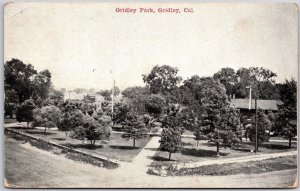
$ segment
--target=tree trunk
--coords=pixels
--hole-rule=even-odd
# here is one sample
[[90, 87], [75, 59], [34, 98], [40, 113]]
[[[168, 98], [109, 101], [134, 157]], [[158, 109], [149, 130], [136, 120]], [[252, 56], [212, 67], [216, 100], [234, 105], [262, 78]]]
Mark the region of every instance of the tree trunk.
[[169, 152], [169, 161], [171, 158], [171, 154], [173, 153]]
[[292, 137], [290, 135], [289, 140], [289, 148], [291, 148]]
[[199, 139], [197, 142], [197, 148], [199, 144]]
[[217, 141], [217, 156], [219, 156], [219, 141]]
[[67, 140], [68, 132], [68, 131], [65, 131], [65, 137]]
[[27, 129], [29, 126], [29, 122], [27, 122]]
[[133, 139], [133, 148], [135, 148], [135, 139]]
[[44, 132], [45, 133], [46, 133], [47, 127], [45, 127]]

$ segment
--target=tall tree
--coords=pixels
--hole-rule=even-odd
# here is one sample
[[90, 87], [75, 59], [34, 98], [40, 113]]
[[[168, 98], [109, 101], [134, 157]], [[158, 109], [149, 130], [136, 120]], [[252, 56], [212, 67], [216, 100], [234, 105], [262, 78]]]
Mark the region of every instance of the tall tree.
[[26, 65], [21, 61], [17, 59], [12, 59], [11, 61], [7, 61], [4, 66], [4, 76], [5, 92], [9, 90], [15, 90], [18, 97], [18, 102], [21, 103], [25, 101], [27, 99], [31, 98], [31, 97], [33, 93], [33, 89], [32, 78], [37, 72], [31, 64]]
[[177, 77], [178, 69], [167, 65], [160, 66], [156, 65], [157, 66], [154, 66], [149, 75], [143, 75], [143, 79], [144, 81], [150, 89], [150, 92], [154, 94], [161, 93], [165, 93], [170, 91], [176, 87], [177, 85], [182, 79], [179, 75]]
[[224, 85], [226, 89], [226, 94], [230, 97], [234, 95], [232, 94], [236, 94], [236, 87], [235, 87], [238, 81], [237, 78], [236, 74], [234, 70], [235, 69], [229, 68], [222, 68], [221, 70], [213, 75], [214, 79], [219, 80]]
[[124, 102], [128, 103], [134, 112], [138, 114], [144, 114], [146, 111], [145, 107], [146, 99], [150, 94], [150, 92], [148, 88], [146, 87], [140, 87], [137, 86], [133, 87], [129, 87], [122, 91], [123, 98], [123, 102]]
[[[258, 151], [258, 147], [264, 142], [267, 142], [269, 138], [269, 136], [267, 132], [271, 130], [271, 125], [272, 125], [268, 117], [263, 110], [258, 110], [257, 119], [257, 149]], [[247, 129], [248, 131], [249, 137], [251, 142], [255, 143], [256, 139], [256, 135], [255, 120], [255, 115], [252, 120], [252, 125]]]
[[280, 89], [281, 99], [283, 101], [283, 105], [280, 107], [279, 112], [279, 122], [280, 126], [277, 126], [277, 132], [281, 135], [289, 139], [289, 148], [291, 148], [291, 139], [297, 135], [297, 82], [293, 79], [290, 81], [286, 80], [285, 83], [282, 84]]
[[181, 147], [181, 139], [182, 125], [178, 112], [170, 112], [163, 122], [162, 125], [163, 130], [161, 134], [160, 147], [163, 150], [168, 152], [169, 154], [169, 161], [171, 158], [172, 153], [176, 153], [176, 152], [180, 151]]
[[142, 118], [129, 112], [128, 114], [127, 112], [126, 119], [122, 122], [122, 126], [123, 124], [125, 128], [125, 132], [122, 137], [128, 139], [132, 139], [133, 141], [133, 148], [135, 148], [136, 140], [139, 139], [145, 138], [148, 131], [148, 129], [146, 128]]
[[238, 70], [236, 74], [238, 79], [237, 88], [237, 97], [239, 97], [244, 98], [248, 96], [248, 91], [245, 87], [251, 85], [252, 87], [252, 94], [260, 99], [278, 99], [278, 96], [276, 88], [275, 81], [276, 73], [273, 72], [267, 69], [260, 67], [251, 67], [249, 68], [242, 68]]

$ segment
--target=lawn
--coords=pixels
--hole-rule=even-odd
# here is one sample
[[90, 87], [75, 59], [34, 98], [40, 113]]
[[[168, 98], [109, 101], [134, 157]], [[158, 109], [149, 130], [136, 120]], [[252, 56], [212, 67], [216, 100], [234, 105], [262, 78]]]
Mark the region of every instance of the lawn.
[[[255, 153], [249, 151], [254, 149], [254, 147], [251, 143], [247, 142], [243, 143], [237, 148], [229, 148], [231, 147], [224, 148], [221, 144], [220, 149], [220, 157], [216, 157], [216, 144], [212, 143], [208, 143], [207, 141], [198, 143], [200, 144], [197, 147], [197, 142], [192, 138], [182, 138], [182, 148], [180, 152], [173, 154], [170, 161], [168, 159], [168, 152], [158, 150], [153, 158], [154, 163], [153, 161], [152, 165], [155, 166], [158, 164], [171, 164], [180, 162], [181, 163], [196, 162], [201, 161], [212, 160], [216, 160], [219, 158], [229, 158], [240, 157], [244, 156], [255, 155]], [[292, 143], [292, 148], [288, 149], [288, 142], [268, 142], [263, 144], [259, 148], [259, 152], [256, 153], [258, 154], [275, 153], [289, 151], [293, 150], [297, 150], [297, 143]]]
[[126, 161], [130, 162], [141, 150], [148, 142], [150, 138], [140, 139], [136, 141], [136, 146], [137, 147], [133, 148], [133, 143], [132, 139], [129, 140], [122, 138], [122, 133], [112, 133], [109, 138], [109, 141], [105, 141], [97, 140], [94, 147], [89, 146], [90, 141], [85, 141], [81, 140], [73, 139], [69, 137], [66, 138], [65, 133], [57, 130], [53, 130], [49, 129], [45, 134], [42, 129], [32, 128], [18, 128], [18, 132], [19, 131], [41, 138], [48, 141], [48, 140], [62, 145], [67, 146], [92, 153], [107, 157], [108, 159], [111, 158], [116, 159], [122, 161]]
[[170, 176], [203, 175], [217, 176], [221, 176], [241, 174], [256, 174], [282, 170], [297, 169], [297, 156], [287, 156], [285, 157], [281, 157], [263, 160], [259, 161], [255, 161], [240, 163], [229, 163], [225, 165], [220, 165], [216, 164], [212, 165], [208, 165], [195, 168], [184, 168], [179, 170], [174, 168], [169, 167], [167, 170], [167, 175]]

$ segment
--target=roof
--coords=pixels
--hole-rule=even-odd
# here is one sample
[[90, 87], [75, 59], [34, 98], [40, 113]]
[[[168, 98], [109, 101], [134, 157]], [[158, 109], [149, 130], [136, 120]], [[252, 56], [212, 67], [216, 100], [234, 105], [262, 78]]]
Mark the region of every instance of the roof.
[[[278, 100], [257, 100], [257, 108], [259, 109], [266, 110], [270, 110], [277, 111], [278, 109], [278, 105], [282, 105], [283, 103], [282, 101]], [[231, 107], [233, 107], [241, 109], [249, 109], [249, 99], [231, 99], [230, 104]], [[251, 101], [251, 109], [255, 109], [255, 101], [253, 98]]]

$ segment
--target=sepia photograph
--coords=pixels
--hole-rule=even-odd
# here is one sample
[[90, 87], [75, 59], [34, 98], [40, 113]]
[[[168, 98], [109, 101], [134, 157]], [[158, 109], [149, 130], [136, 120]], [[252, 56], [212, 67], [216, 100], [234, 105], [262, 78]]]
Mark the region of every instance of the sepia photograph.
[[51, 2], [13, 2], [3, 4], [4, 50], [4, 122], [3, 126], [4, 174], [4, 187], [9, 188], [298, 188], [297, 105], [298, 67], [298, 5], [291, 3], [163, 3], [153, 2], [149, 3]]

